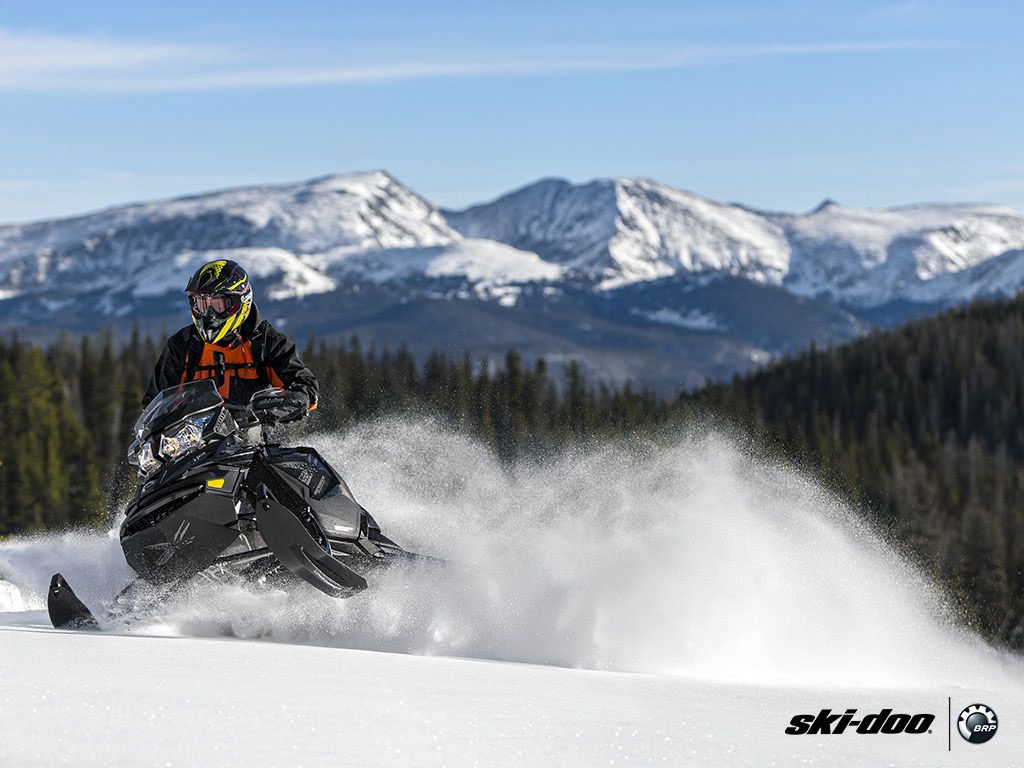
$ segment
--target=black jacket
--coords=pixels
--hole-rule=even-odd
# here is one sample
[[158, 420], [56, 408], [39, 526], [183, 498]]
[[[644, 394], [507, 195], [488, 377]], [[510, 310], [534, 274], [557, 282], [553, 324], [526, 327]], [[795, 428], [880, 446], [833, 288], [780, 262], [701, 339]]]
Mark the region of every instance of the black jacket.
[[[230, 405], [245, 406], [255, 391], [277, 383], [273, 379], [275, 375], [286, 389], [304, 392], [314, 406], [318, 401], [318, 383], [313, 373], [300, 359], [294, 342], [278, 331], [267, 321], [260, 319], [257, 308], [253, 306], [249, 316], [239, 330], [240, 342], [233, 351], [245, 350], [255, 365], [254, 370], [246, 373], [246, 378], [234, 377], [230, 384], [230, 393], [226, 398]], [[195, 369], [203, 355], [205, 345], [194, 326], [190, 324], [169, 338], [160, 356], [142, 401], [144, 407], [162, 390], [196, 378], [210, 377], [208, 373], [198, 375]], [[218, 387], [223, 383], [221, 379], [217, 381]]]

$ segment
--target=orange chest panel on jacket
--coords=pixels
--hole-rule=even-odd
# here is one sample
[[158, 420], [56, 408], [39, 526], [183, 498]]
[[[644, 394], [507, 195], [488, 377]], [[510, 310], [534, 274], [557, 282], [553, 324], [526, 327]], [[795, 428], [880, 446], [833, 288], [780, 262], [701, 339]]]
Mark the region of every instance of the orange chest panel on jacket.
[[187, 361], [182, 376], [182, 381], [210, 378], [214, 379], [221, 395], [229, 402], [245, 405], [254, 392], [266, 386], [284, 387], [283, 382], [271, 366], [259, 366], [253, 354], [251, 343], [247, 341], [233, 347], [222, 347], [205, 344], [197, 364]]

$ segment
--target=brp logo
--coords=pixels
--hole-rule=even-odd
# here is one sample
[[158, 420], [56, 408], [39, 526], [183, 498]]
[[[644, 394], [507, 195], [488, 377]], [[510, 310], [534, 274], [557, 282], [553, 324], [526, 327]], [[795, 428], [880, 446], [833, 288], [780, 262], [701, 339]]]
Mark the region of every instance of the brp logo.
[[983, 704], [972, 704], [961, 711], [958, 720], [958, 729], [962, 737], [970, 743], [984, 743], [995, 735], [998, 725], [996, 713], [990, 708]]

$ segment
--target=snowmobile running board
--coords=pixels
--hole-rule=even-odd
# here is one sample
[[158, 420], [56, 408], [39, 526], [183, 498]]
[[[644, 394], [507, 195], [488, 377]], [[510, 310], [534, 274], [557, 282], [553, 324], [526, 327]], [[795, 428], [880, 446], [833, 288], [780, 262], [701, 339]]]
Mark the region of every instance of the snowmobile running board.
[[94, 630], [99, 629], [99, 625], [92, 613], [77, 596], [61, 574], [53, 574], [48, 592], [47, 605], [49, 617], [54, 628], [63, 629]]

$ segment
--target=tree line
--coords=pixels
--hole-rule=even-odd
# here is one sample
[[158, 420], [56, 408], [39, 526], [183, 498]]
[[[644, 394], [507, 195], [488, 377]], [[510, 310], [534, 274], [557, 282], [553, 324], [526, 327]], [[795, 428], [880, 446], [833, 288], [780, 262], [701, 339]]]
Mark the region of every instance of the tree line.
[[[419, 363], [407, 349], [364, 347], [356, 337], [345, 341], [310, 340], [301, 354], [321, 383], [321, 405], [311, 427], [335, 429], [390, 413], [419, 413], [436, 417], [480, 439], [508, 462], [620, 436], [671, 436], [697, 422], [726, 422], [751, 435], [762, 448], [809, 468], [871, 518], [959, 602], [970, 622], [986, 636], [1015, 647], [1024, 647], [1024, 313], [1024, 298], [981, 303], [825, 350], [813, 349], [761, 370], [669, 399], [644, 390], [589, 381], [575, 363], [555, 375], [542, 359], [528, 364], [513, 350], [497, 363], [431, 353]], [[64, 338], [44, 349], [14, 338], [0, 341], [0, 447], [0, 535], [102, 521], [122, 504], [135, 479], [123, 456], [158, 349], [155, 341], [136, 333], [120, 344], [112, 336]]]
[[[0, 440], [0, 535], [102, 521], [123, 501], [134, 482], [134, 469], [123, 461], [133, 425], [141, 411], [141, 399], [159, 351], [153, 340], [134, 332], [126, 343], [118, 344], [112, 336], [65, 338], [44, 349], [15, 338], [0, 341], [0, 428], [10, 439]], [[577, 364], [568, 365], [563, 381], [551, 375], [543, 359], [528, 366], [513, 350], [497, 365], [431, 353], [420, 366], [407, 349], [364, 348], [357, 337], [345, 342], [309, 341], [301, 356], [316, 374], [321, 385], [321, 404], [308, 426], [314, 428], [343, 429], [357, 422], [396, 412], [432, 415], [485, 441], [505, 461], [537, 455], [609, 436], [648, 431], [665, 420], [669, 404], [647, 391], [590, 385]]]

